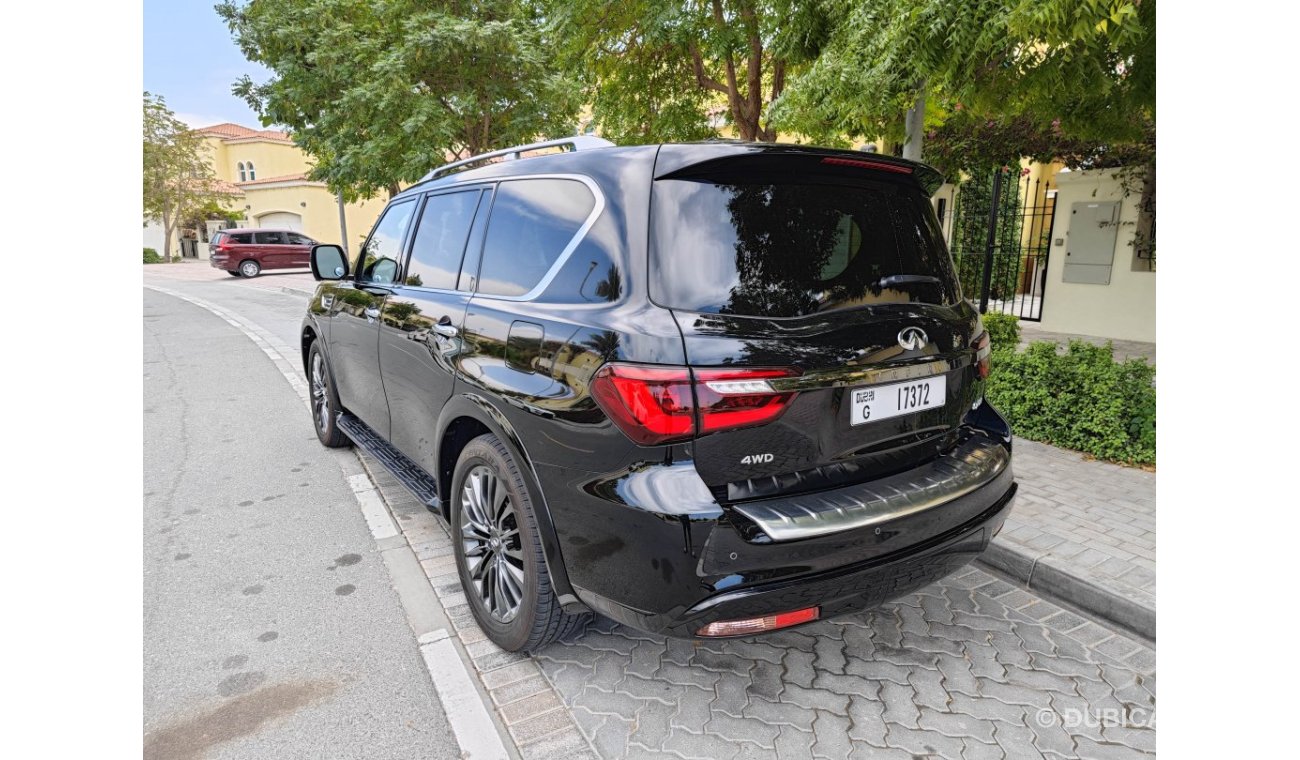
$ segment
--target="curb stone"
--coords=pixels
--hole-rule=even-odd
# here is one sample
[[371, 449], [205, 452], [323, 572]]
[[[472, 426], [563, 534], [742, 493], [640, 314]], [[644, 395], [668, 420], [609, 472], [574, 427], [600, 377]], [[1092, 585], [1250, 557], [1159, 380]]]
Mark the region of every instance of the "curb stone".
[[1156, 610], [1080, 575], [1064, 570], [1048, 555], [1033, 556], [994, 539], [978, 561], [1023, 584], [1026, 588], [1065, 602], [1105, 621], [1154, 642], [1156, 637]]

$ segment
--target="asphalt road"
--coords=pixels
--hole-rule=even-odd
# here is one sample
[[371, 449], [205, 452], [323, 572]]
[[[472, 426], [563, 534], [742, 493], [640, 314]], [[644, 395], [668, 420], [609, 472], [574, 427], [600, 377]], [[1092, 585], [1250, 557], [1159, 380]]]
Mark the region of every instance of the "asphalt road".
[[[305, 406], [268, 357], [249, 338], [214, 314], [174, 297], [147, 290], [144, 294], [145, 417], [144, 528], [144, 702], [145, 758], [187, 758], [454, 757], [460, 753], [384, 564], [344, 474], [361, 471], [354, 457], [323, 449], [315, 438]], [[216, 300], [292, 342], [306, 301], [227, 278], [228, 282], [166, 282], [169, 287]]]

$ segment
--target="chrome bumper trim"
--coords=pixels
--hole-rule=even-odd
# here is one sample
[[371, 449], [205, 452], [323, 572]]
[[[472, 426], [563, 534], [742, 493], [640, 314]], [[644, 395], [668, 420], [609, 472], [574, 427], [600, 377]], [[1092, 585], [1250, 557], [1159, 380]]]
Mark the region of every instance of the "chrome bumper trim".
[[984, 437], [973, 437], [934, 461], [912, 470], [859, 485], [823, 493], [737, 504], [733, 509], [756, 523], [775, 542], [801, 539], [881, 524], [939, 506], [973, 492], [992, 481], [1010, 467], [1010, 451], [1003, 445]]

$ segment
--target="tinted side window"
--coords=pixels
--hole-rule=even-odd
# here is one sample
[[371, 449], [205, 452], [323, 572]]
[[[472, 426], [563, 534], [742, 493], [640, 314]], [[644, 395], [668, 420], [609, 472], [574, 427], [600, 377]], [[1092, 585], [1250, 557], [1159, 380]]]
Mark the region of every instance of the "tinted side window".
[[481, 192], [474, 190], [433, 196], [427, 199], [414, 234], [410, 261], [404, 281], [406, 285], [445, 289], [455, 289], [466, 241]]
[[478, 291], [483, 294], [518, 296], [529, 292], [541, 281], [573, 239], [595, 207], [595, 197], [585, 184], [576, 180], [543, 178], [503, 182], [498, 186], [484, 245]]
[[292, 232], [288, 233], [289, 243], [293, 245], [301, 245], [308, 246], [315, 245], [315, 241], [301, 234]]
[[401, 253], [401, 246], [415, 206], [412, 201], [403, 201], [388, 208], [378, 222], [359, 254], [358, 265], [354, 267], [358, 281], [381, 283], [391, 283], [396, 279]]
[[261, 232], [255, 233], [255, 239], [256, 243], [264, 245], [282, 245], [286, 243], [285, 237], [284, 233], [277, 231], [271, 231], [269, 232]]
[[240, 244], [252, 244], [252, 233], [240, 233], [231, 235], [232, 242]]

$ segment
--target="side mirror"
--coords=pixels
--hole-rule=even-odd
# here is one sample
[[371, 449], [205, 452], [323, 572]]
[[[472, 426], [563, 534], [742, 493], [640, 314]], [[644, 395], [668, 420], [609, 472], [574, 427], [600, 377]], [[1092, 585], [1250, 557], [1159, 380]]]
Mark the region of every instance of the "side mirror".
[[348, 276], [348, 264], [342, 248], [338, 245], [326, 244], [320, 244], [312, 246], [310, 260], [310, 265], [313, 276], [317, 280], [340, 280]]

